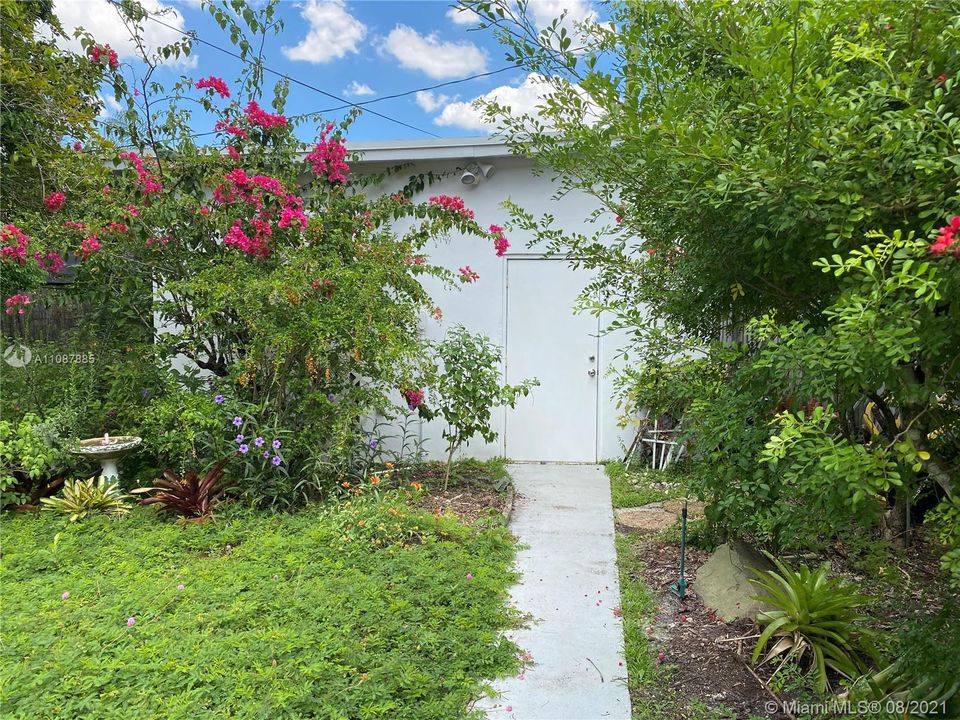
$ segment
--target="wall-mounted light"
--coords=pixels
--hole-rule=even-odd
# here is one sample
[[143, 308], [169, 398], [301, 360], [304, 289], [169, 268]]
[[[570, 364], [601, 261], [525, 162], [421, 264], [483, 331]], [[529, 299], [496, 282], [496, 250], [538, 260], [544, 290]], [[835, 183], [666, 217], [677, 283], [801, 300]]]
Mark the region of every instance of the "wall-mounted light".
[[494, 166], [489, 164], [470, 163], [464, 170], [461, 176], [461, 183], [467, 186], [474, 186], [478, 184], [483, 180], [491, 177], [495, 170]]

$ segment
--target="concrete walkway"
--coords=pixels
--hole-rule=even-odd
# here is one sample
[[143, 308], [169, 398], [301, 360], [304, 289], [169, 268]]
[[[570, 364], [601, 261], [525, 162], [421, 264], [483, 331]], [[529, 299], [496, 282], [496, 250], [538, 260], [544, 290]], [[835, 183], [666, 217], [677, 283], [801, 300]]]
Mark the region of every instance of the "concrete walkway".
[[533, 665], [520, 675], [493, 682], [499, 697], [478, 702], [491, 720], [629, 720], [631, 712], [624, 665], [622, 621], [614, 612], [620, 602], [610, 490], [603, 468], [595, 465], [511, 465], [510, 470], [518, 494], [510, 527], [524, 548], [518, 553], [517, 566], [523, 577], [511, 590], [511, 599], [520, 612], [532, 617], [529, 626], [512, 632], [509, 636], [531, 656]]

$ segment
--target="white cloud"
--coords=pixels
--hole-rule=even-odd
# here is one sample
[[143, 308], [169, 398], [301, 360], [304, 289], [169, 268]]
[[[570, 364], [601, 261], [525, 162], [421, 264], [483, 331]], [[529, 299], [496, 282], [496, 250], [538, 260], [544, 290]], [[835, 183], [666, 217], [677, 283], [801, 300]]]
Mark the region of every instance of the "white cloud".
[[593, 22], [597, 20], [597, 12], [591, 6], [589, 0], [530, 0], [528, 7], [538, 28], [543, 29], [549, 26], [554, 19], [559, 17], [566, 11], [566, 15], [561, 25], [572, 32], [574, 23]]
[[382, 49], [397, 59], [404, 68], [418, 70], [435, 79], [442, 79], [458, 77], [487, 71], [487, 52], [469, 41], [449, 42], [441, 41], [436, 34], [422, 35], [412, 28], [402, 24], [396, 26], [383, 41]]
[[[65, 40], [58, 38], [57, 45], [76, 52], [83, 52], [79, 40], [72, 37], [75, 28], [82, 28], [89, 32], [99, 44], [109, 44], [117, 53], [121, 61], [139, 58], [139, 52], [129, 31], [115, 8], [106, 0], [55, 0], [54, 10], [69, 38]], [[149, 19], [142, 21], [142, 36], [149, 51], [184, 39], [181, 33]], [[162, 4], [157, 0], [139, 0], [145, 11], [155, 15], [164, 23], [180, 30], [184, 30], [184, 18], [178, 10]], [[193, 52], [190, 56], [164, 61], [170, 65], [188, 69], [197, 67], [197, 56]]]
[[446, 95], [436, 95], [431, 91], [428, 90], [424, 91], [418, 91], [415, 96], [417, 104], [425, 111], [429, 113], [435, 111], [447, 103], [451, 98]]
[[[546, 96], [557, 90], [551, 81], [536, 73], [530, 73], [520, 85], [506, 85], [495, 88], [487, 93], [470, 101], [453, 102], [446, 105], [440, 115], [434, 119], [434, 123], [441, 126], [454, 126], [470, 130], [490, 131], [496, 127], [484, 119], [481, 105], [485, 102], [493, 102], [510, 109], [510, 113], [515, 116], [530, 115], [539, 117], [540, 121], [549, 125], [549, 121], [539, 115], [538, 106], [542, 105]], [[592, 125], [599, 119], [600, 115], [597, 107], [588, 101], [582, 121]], [[579, 96], [587, 102], [587, 94], [578, 85], [567, 85]]]
[[343, 0], [307, 0], [306, 4], [302, 5], [301, 17], [308, 22], [309, 28], [307, 35], [295, 46], [282, 48], [282, 52], [289, 60], [323, 63], [358, 51], [358, 44], [366, 37], [367, 27], [349, 13]]
[[98, 95], [98, 99], [100, 100], [102, 106], [100, 111], [97, 116], [99, 120], [106, 120], [114, 114], [122, 109], [122, 105], [117, 100], [115, 96], [111, 95]]
[[461, 9], [456, 7], [453, 7], [447, 10], [446, 16], [458, 25], [470, 25], [478, 23], [478, 17], [476, 13], [470, 10]]
[[356, 97], [363, 96], [372, 96], [376, 94], [374, 90], [367, 85], [354, 80], [343, 90], [343, 95]]

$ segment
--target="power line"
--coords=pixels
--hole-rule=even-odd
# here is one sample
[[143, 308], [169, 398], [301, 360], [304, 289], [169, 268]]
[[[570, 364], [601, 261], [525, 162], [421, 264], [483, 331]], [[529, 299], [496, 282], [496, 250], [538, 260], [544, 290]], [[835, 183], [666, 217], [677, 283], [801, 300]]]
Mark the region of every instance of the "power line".
[[365, 107], [371, 104], [387, 100], [400, 98], [421, 92], [426, 92], [449, 86], [458, 84], [473, 80], [498, 74], [510, 70], [520, 68], [520, 65], [509, 65], [496, 70], [475, 74], [461, 79], [453, 80], [389, 95], [381, 96], [364, 102], [323, 109], [315, 112], [319, 113], [332, 112], [353, 106], [360, 107]]
[[[150, 13], [146, 13], [147, 19], [151, 20], [192, 40], [235, 58], [249, 65], [253, 65], [253, 62], [228, 49], [201, 38], [193, 31], [187, 32], [157, 18]], [[290, 82], [311, 90], [344, 104], [344, 107], [355, 107], [363, 109], [362, 105], [348, 101], [344, 98], [262, 64], [261, 66], [264, 70], [280, 77]], [[368, 110], [371, 114], [421, 133], [437, 138], [442, 137], [434, 133], [394, 118], [374, 110]], [[118, 0], [108, 0], [113, 4], [119, 6]]]

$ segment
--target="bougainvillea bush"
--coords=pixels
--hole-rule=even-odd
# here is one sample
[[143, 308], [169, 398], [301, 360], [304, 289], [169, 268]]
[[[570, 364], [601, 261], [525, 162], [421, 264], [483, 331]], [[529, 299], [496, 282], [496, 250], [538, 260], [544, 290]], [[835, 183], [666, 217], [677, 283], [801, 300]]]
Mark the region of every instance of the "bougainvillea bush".
[[[4, 263], [57, 273], [67, 257], [75, 259], [76, 285], [97, 299], [98, 308], [146, 327], [161, 366], [187, 368], [179, 385], [211, 398], [221, 394], [234, 403], [257, 409], [258, 422], [285, 434], [284, 470], [289, 477], [312, 477], [319, 488], [353, 446], [361, 418], [376, 412], [390, 414], [390, 393], [415, 384], [424, 361], [418, 332], [422, 319], [438, 312], [419, 281], [428, 274], [454, 285], [469, 281], [448, 268], [432, 265], [424, 250], [429, 242], [454, 232], [473, 236], [499, 253], [503, 233], [484, 230], [459, 198], [438, 197], [423, 205], [410, 202], [410, 188], [389, 196], [367, 197], [362, 179], [355, 182], [344, 137], [350, 119], [337, 126], [314, 118], [285, 116], [286, 83], [277, 84], [271, 100], [265, 99], [261, 70], [254, 57], [235, 84], [210, 75], [162, 89], [150, 76], [133, 77], [100, 45], [88, 44], [88, 57], [111, 73], [117, 95], [128, 108], [90, 151], [112, 170], [91, 198], [57, 190], [46, 198], [46, 212], [23, 225], [4, 229]], [[276, 31], [271, 5], [241, 21], [214, 8], [214, 18], [238, 34]], [[29, 314], [29, 291], [4, 287], [10, 312]], [[146, 446], [158, 453], [157, 462], [185, 467], [184, 456], [162, 452], [163, 438], [146, 437]], [[168, 388], [156, 400], [158, 413], [175, 420]], [[391, 223], [406, 217], [406, 232], [397, 235]], [[45, 239], [36, 257], [32, 246], [37, 236]], [[237, 46], [245, 58], [250, 51], [246, 39]], [[198, 403], [184, 397], [184, 411]], [[167, 429], [175, 435], [182, 427], [178, 422]], [[143, 418], [153, 413], [148, 399]], [[144, 56], [148, 69], [157, 61]]]

